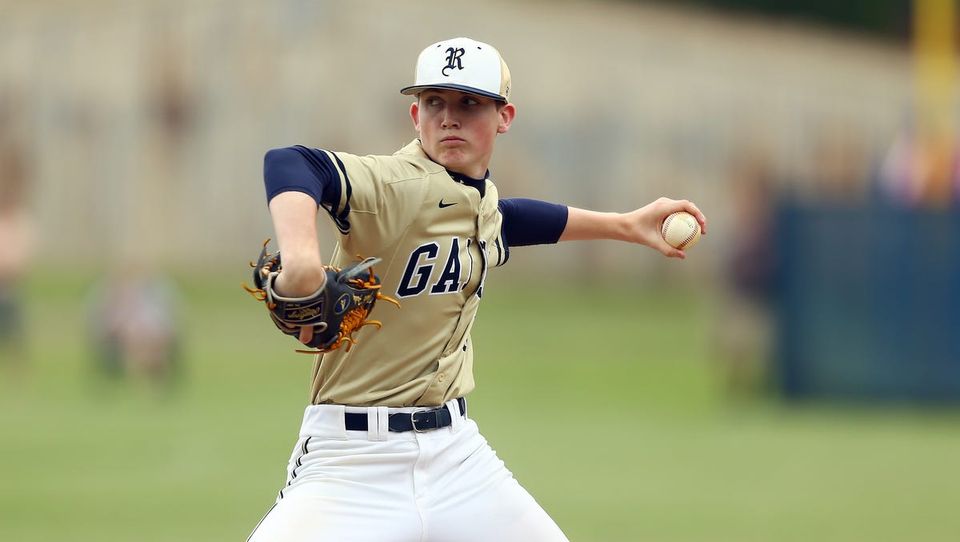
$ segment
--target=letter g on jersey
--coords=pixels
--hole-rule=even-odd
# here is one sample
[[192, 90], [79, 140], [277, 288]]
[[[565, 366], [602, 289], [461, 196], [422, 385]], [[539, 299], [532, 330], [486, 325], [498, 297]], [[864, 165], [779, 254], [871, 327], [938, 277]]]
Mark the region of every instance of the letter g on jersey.
[[[423, 292], [427, 286], [434, 266], [431, 262], [437, 258], [439, 251], [439, 245], [435, 242], [423, 245], [414, 250], [411, 254], [409, 258], [397, 291], [397, 295], [402, 298], [417, 295]], [[416, 274], [416, 282], [413, 282], [414, 276]]]

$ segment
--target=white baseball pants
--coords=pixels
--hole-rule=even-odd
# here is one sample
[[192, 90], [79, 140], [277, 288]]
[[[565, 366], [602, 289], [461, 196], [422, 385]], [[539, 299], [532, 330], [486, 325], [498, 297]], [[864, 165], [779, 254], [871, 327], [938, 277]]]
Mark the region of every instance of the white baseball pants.
[[[299, 437], [289, 462], [287, 482], [276, 502], [249, 537], [248, 542], [566, 542], [567, 538], [531, 495], [518, 483], [479, 432], [476, 424], [461, 414], [456, 400], [446, 403], [453, 416], [452, 426], [425, 432], [388, 432], [387, 413], [410, 412], [417, 409], [358, 408], [333, 405], [307, 406]], [[349, 431], [344, 428], [344, 412], [366, 412], [368, 419], [368, 431]]]

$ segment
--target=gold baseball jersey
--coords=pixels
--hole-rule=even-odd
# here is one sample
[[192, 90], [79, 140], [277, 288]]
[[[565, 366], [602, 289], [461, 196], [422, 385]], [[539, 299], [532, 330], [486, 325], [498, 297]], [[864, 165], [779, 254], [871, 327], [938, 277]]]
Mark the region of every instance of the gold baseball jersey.
[[380, 301], [370, 317], [383, 323], [382, 328], [366, 327], [357, 333], [358, 344], [318, 356], [313, 373], [312, 402], [368, 406], [435, 406], [468, 393], [474, 388], [473, 355], [470, 333], [478, 308], [488, 268], [504, 264], [509, 256], [501, 235], [502, 216], [498, 210], [498, 193], [493, 183], [486, 179], [480, 188], [458, 181], [442, 166], [428, 159], [417, 139], [391, 156], [357, 156], [340, 152], [324, 151], [335, 165], [341, 186], [339, 202], [324, 204], [342, 234], [330, 261], [339, 268], [361, 257], [376, 256], [383, 260], [374, 267], [383, 284], [382, 292], [399, 300], [402, 308]]

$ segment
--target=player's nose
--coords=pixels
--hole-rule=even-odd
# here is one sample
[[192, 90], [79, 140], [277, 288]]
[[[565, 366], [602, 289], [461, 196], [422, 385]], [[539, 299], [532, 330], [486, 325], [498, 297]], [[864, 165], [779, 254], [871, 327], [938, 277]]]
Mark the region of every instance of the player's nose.
[[444, 128], [450, 128], [459, 127], [459, 121], [451, 108], [446, 108], [443, 113], [441, 120], [441, 126]]

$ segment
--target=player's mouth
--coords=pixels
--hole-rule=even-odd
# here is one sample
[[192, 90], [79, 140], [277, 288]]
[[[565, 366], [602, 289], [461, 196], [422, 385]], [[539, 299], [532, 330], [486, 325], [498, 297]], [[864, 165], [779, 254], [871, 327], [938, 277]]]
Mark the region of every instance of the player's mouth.
[[465, 143], [466, 141], [460, 137], [454, 136], [448, 136], [441, 139], [439, 143], [454, 144]]

